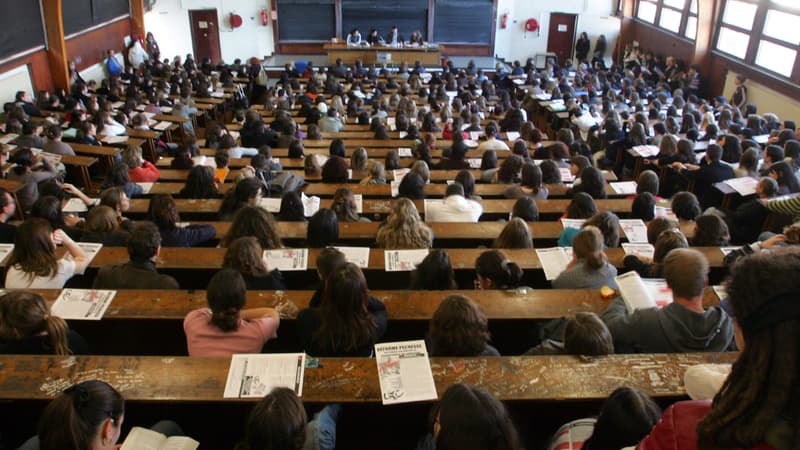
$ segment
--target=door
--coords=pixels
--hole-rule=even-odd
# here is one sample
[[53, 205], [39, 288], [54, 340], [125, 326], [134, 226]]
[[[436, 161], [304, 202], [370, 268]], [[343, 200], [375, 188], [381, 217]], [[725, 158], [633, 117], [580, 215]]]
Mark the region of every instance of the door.
[[216, 9], [209, 10], [189, 10], [194, 56], [194, 58], [198, 65], [201, 63], [202, 59], [208, 57], [216, 65], [221, 59], [219, 36], [218, 18]]
[[559, 65], [563, 66], [566, 60], [572, 58], [575, 42], [576, 14], [554, 13], [550, 13], [550, 21], [548, 37], [547, 53], [556, 53], [556, 59]]

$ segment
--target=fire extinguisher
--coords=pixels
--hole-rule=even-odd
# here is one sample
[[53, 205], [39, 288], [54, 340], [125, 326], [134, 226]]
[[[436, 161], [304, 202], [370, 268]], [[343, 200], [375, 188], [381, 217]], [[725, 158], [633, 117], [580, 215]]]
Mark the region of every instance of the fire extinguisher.
[[500, 20], [500, 28], [502, 29], [506, 29], [507, 27], [508, 13], [505, 13], [501, 15]]
[[266, 9], [262, 9], [261, 14], [261, 19], [263, 27], [268, 25], [268, 18]]

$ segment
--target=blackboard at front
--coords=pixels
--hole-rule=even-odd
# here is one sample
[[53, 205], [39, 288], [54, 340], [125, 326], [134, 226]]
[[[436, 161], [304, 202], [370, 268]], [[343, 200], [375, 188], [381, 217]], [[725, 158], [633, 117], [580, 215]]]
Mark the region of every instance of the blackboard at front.
[[95, 25], [130, 13], [130, 4], [129, 0], [92, 0], [93, 10], [93, 18]]
[[435, 5], [433, 42], [472, 43], [490, 44], [493, 21], [493, 0], [436, 0]]
[[3, 11], [0, 17], [0, 60], [10, 56], [45, 44], [45, 37], [42, 21], [39, 0], [4, 1]]
[[327, 41], [336, 36], [335, 21], [334, 0], [278, 0], [277, 7], [279, 41]]
[[377, 2], [369, 0], [342, 0], [342, 33], [344, 38], [354, 28], [358, 28], [362, 36], [362, 39], [366, 39], [370, 29], [375, 27], [384, 39], [390, 31], [392, 26], [396, 25], [401, 35], [407, 40], [415, 30], [421, 32], [424, 39], [428, 41], [427, 28], [428, 0], [394, 0]]
[[65, 36], [80, 32], [94, 25], [92, 11], [92, 7], [91, 0], [62, 0], [62, 13]]

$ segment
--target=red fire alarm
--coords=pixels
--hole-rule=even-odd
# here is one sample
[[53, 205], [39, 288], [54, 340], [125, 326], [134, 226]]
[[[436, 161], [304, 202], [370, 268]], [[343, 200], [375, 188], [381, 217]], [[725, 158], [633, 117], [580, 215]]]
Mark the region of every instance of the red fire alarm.
[[230, 24], [231, 28], [237, 28], [241, 26], [243, 22], [241, 16], [238, 15], [234, 13], [230, 13]]

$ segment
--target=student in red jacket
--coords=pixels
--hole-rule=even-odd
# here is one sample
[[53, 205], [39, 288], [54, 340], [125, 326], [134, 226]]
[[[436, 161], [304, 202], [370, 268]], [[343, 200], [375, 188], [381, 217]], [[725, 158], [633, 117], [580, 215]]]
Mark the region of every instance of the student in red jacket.
[[800, 418], [797, 402], [800, 397], [800, 302], [800, 281], [796, 275], [800, 269], [800, 249], [787, 248], [773, 251], [766, 250], [741, 259], [732, 268], [732, 277], [727, 287], [729, 308], [735, 319], [736, 343], [741, 352], [730, 374], [712, 401], [697, 401], [679, 402], [668, 409], [651, 433], [637, 447], [643, 450], [668, 449], [672, 450], [725, 448], [786, 449], [800, 449], [800, 433], [797, 428]]
[[129, 146], [122, 152], [122, 161], [129, 166], [129, 177], [131, 182], [154, 182], [158, 181], [160, 174], [158, 169], [151, 163], [143, 159], [141, 147]]

